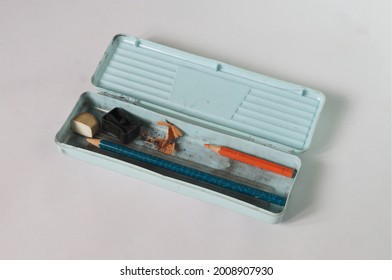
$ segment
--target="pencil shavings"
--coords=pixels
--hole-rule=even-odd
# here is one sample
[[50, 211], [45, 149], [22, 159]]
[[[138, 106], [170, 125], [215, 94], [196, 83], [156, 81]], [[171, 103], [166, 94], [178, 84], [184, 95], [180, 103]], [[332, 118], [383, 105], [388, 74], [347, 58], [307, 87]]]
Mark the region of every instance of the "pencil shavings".
[[169, 127], [170, 131], [171, 129], [174, 136], [175, 140], [176, 139], [183, 136], [183, 134], [181, 130], [177, 127], [174, 125], [172, 125]]
[[154, 138], [150, 136], [149, 136], [144, 140], [155, 145], [159, 151], [165, 154], [171, 155], [174, 153], [175, 149], [175, 142], [171, 141], [167, 140], [169, 139], [159, 138]]
[[146, 141], [152, 143], [157, 147], [158, 151], [168, 155], [172, 155], [174, 153], [176, 144], [175, 142], [179, 137], [183, 136], [183, 134], [181, 130], [173, 124], [167, 121], [165, 122], [157, 122], [157, 125], [169, 127], [166, 133], [165, 138], [161, 138], [157, 137], [156, 138], [150, 137], [151, 136], [146, 137]]
[[166, 139], [171, 139], [172, 136], [174, 140], [175, 140], [183, 135], [182, 131], [176, 126], [170, 122], [166, 120], [166, 122], [161, 122], [163, 121], [157, 122], [157, 124], [162, 126], [166, 126], [168, 127], [168, 131], [166, 135]]
[[162, 146], [159, 150], [161, 152], [168, 155], [172, 155], [174, 153], [175, 149], [175, 142], [168, 142]]
[[171, 140], [175, 140], [176, 138], [173, 132], [173, 130], [169, 125], [168, 130], [166, 134], [165, 139], [170, 141]]

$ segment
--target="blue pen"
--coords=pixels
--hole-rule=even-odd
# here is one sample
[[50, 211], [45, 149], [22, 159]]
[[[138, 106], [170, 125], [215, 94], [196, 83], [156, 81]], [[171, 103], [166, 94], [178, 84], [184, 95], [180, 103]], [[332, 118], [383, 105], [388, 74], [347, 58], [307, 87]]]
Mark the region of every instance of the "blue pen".
[[122, 146], [106, 140], [87, 138], [86, 140], [91, 144], [104, 150], [110, 151], [133, 159], [172, 171], [179, 174], [224, 188], [233, 191], [248, 195], [277, 205], [284, 206], [286, 202], [285, 198], [256, 188], [245, 185], [226, 179], [192, 168], [188, 167], [154, 156]]

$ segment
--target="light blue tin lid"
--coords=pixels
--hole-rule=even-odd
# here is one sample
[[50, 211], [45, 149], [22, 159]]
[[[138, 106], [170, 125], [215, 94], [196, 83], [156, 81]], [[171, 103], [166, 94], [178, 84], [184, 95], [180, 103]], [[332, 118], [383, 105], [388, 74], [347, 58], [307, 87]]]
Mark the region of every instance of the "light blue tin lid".
[[92, 78], [93, 85], [106, 91], [128, 96], [136, 100], [139, 105], [187, 119], [189, 122], [196, 123], [242, 138], [287, 152], [303, 152], [309, 147], [319, 116], [325, 101], [324, 95], [320, 92], [309, 88], [272, 78], [223, 63], [148, 41], [125, 35], [116, 35], [105, 53]]

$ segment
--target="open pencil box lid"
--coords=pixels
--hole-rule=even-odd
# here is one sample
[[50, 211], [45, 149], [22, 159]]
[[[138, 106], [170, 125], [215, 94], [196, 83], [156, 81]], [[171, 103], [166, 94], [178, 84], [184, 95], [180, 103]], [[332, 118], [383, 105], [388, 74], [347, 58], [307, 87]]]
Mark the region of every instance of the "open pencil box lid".
[[132, 98], [145, 107], [155, 108], [161, 111], [184, 116], [207, 127], [244, 139], [286, 152], [303, 152], [309, 147], [325, 98], [323, 94], [315, 90], [248, 71], [210, 59], [198, 56], [145, 40], [123, 35], [117, 35], [110, 44], [98, 66], [92, 78], [93, 85], [106, 91], [113, 92]]

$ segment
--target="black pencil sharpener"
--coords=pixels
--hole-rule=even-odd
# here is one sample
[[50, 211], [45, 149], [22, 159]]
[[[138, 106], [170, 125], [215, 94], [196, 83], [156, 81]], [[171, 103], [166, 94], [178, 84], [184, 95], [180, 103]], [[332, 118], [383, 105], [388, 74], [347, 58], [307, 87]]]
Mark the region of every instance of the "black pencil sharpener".
[[102, 117], [102, 129], [112, 134], [118, 138], [124, 145], [128, 143], [138, 136], [140, 130], [141, 124], [137, 117], [136, 117], [127, 111], [121, 108], [116, 107]]

